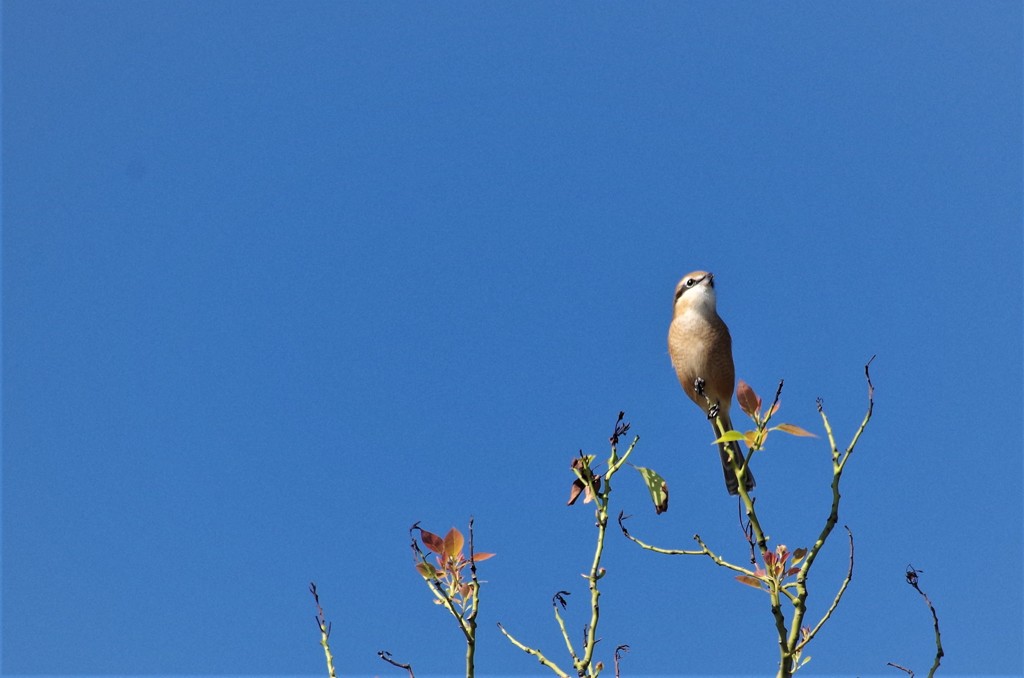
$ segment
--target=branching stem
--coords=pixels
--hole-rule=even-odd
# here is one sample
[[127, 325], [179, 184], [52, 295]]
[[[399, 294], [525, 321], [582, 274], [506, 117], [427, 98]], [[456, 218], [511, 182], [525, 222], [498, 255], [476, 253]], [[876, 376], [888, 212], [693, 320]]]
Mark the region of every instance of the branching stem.
[[[590, 619], [584, 628], [582, 655], [576, 652], [558, 605], [564, 605], [563, 591], [556, 594], [553, 603], [555, 619], [573, 663], [576, 675], [582, 678], [597, 678], [602, 668], [602, 663], [594, 661], [594, 653], [599, 639], [597, 635], [600, 618], [600, 594], [599, 581], [604, 577], [605, 571], [601, 564], [607, 530], [612, 480], [616, 473], [626, 465], [640, 437], [635, 436], [626, 451], [620, 456], [618, 450], [619, 439], [629, 430], [629, 424], [622, 421], [624, 415], [620, 412], [610, 441], [611, 447], [604, 476], [595, 474], [591, 466], [593, 457], [581, 454], [573, 463], [572, 468], [577, 477], [577, 488], [584, 488], [595, 503], [595, 516], [597, 531], [595, 547], [590, 567], [585, 576], [590, 594]], [[564, 671], [537, 649], [526, 645], [514, 637], [499, 624], [501, 631], [516, 647], [533, 656], [559, 676], [567, 675]]]
[[[749, 449], [746, 455], [729, 454], [729, 463], [736, 476], [741, 509], [747, 520], [744, 533], [750, 545], [752, 560], [756, 562], [756, 550], [767, 568], [753, 571], [729, 562], [711, 550], [698, 535], [693, 536], [701, 549], [672, 549], [653, 546], [631, 535], [624, 525], [625, 515], [619, 514], [619, 525], [624, 535], [643, 549], [666, 555], [706, 556], [718, 565], [740, 573], [740, 580], [766, 591], [770, 599], [770, 607], [780, 652], [778, 678], [790, 678], [800, 666], [802, 652], [834, 613], [852, 579], [854, 560], [854, 545], [852, 532], [846, 527], [849, 538], [849, 564], [847, 572], [828, 609], [814, 627], [804, 626], [809, 592], [807, 582], [811, 568], [838, 522], [841, 497], [840, 486], [843, 471], [872, 416], [874, 390], [869, 371], [874, 355], [864, 367], [868, 390], [868, 406], [865, 416], [845, 450], [839, 451], [831, 425], [819, 399], [817, 405], [830, 446], [832, 467], [831, 491], [832, 497], [827, 517], [813, 545], [798, 555], [804, 559], [799, 565], [787, 569], [786, 560], [791, 555], [781, 544], [773, 554], [768, 548], [768, 538], [757, 514], [756, 501], [747, 490], [744, 480], [753, 456], [759, 451], [769, 431], [778, 429], [799, 435], [807, 434], [796, 427], [784, 424], [769, 429], [769, 423], [778, 409], [783, 384], [781, 380], [772, 403], [765, 414], [761, 414], [761, 401], [748, 386], [740, 399], [740, 404], [756, 423], [757, 430], [744, 434], [733, 433], [727, 440], [746, 439]], [[726, 437], [727, 432], [717, 410], [717, 404], [708, 400], [708, 409], [719, 438]], [[792, 618], [787, 621], [782, 604], [784, 598], [793, 607]], [[937, 654], [935, 668], [942, 654], [936, 617]], [[699, 378], [695, 383], [696, 392], [703, 395], [703, 381]], [[795, 567], [796, 581], [784, 582], [785, 578], [794, 574]]]

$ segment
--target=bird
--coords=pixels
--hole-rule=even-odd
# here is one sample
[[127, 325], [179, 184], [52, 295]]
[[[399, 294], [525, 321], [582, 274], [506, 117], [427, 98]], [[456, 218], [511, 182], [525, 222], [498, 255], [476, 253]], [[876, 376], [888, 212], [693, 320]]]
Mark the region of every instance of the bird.
[[[713, 273], [703, 271], [694, 271], [684, 276], [676, 286], [673, 315], [668, 334], [668, 349], [675, 372], [685, 393], [710, 419], [716, 439], [733, 428], [729, 414], [735, 386], [735, 373], [729, 329], [717, 313]], [[737, 476], [729, 461], [729, 449], [741, 465], [744, 458], [737, 442], [718, 444], [727, 489], [730, 495], [739, 495]], [[755, 487], [754, 478], [749, 468], [744, 471], [744, 485], [748, 492]], [[703, 382], [703, 395], [699, 390], [698, 379]], [[716, 408], [721, 430], [715, 420]]]

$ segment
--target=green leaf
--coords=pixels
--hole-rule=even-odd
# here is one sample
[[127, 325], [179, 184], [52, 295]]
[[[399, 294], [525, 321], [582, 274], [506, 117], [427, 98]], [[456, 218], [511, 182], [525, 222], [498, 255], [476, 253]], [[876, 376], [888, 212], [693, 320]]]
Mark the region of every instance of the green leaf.
[[426, 579], [437, 579], [438, 575], [437, 571], [431, 563], [421, 562], [416, 564], [417, 571]]
[[711, 444], [717, 444], [727, 442], [742, 441], [746, 439], [745, 435], [738, 431], [732, 430], [725, 433]]
[[818, 437], [814, 434], [809, 432], [798, 426], [784, 423], [772, 428], [797, 436], [804, 437]]
[[655, 471], [651, 469], [643, 467], [635, 467], [643, 479], [648, 489], [657, 514], [665, 513], [668, 509], [668, 490], [666, 480]]

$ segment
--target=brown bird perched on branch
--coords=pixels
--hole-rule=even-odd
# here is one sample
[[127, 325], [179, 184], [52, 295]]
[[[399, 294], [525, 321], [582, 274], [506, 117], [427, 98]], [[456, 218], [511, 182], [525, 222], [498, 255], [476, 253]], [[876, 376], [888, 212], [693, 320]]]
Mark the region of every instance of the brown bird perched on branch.
[[[668, 335], [669, 354], [683, 390], [709, 417], [717, 438], [733, 427], [729, 415], [735, 384], [735, 376], [730, 332], [717, 313], [713, 273], [696, 271], [686, 275], [678, 284], [675, 291], [674, 312]], [[727, 488], [730, 495], [738, 495], [737, 477], [729, 462], [729, 449], [734, 454], [738, 464], [742, 465], [744, 458], [737, 442], [718, 444]], [[755, 482], [751, 471], [747, 468], [744, 472], [744, 483], [748, 492], [754, 488]], [[715, 406], [722, 425], [721, 431], [714, 418]], [[699, 392], [698, 379], [703, 381], [703, 394]]]

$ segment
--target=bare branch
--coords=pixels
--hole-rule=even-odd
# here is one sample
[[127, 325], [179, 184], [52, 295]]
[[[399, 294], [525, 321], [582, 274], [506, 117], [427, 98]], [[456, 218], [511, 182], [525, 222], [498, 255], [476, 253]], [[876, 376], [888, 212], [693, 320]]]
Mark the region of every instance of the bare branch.
[[625, 515], [621, 510], [617, 520], [624, 536], [646, 550], [666, 555], [706, 555], [705, 551], [701, 550], [690, 550], [668, 549], [654, 546], [642, 541], [630, 534], [624, 523], [630, 516]]
[[852, 579], [854, 563], [854, 542], [852, 532], [848, 526], [844, 525], [844, 529], [848, 532], [849, 542], [849, 563], [847, 573], [832, 603], [824, 615], [814, 628], [807, 634], [795, 648], [795, 652], [800, 652], [803, 648], [816, 634], [833, 614]]
[[326, 622], [324, 611], [320, 604], [317, 590], [315, 582], [311, 582], [309, 589], [314, 599], [317, 610], [316, 621], [321, 634], [321, 644], [324, 649], [329, 678], [336, 678], [336, 674], [332, 655], [329, 644], [329, 637], [332, 629], [332, 625]]
[[614, 653], [614, 672], [615, 678], [620, 678], [620, 661], [623, 655], [630, 651], [630, 646], [627, 644], [616, 646]]
[[910, 678], [914, 678], [914, 672], [907, 668], [889, 661], [887, 665], [898, 669], [908, 674]]
[[906, 575], [907, 581], [922, 597], [930, 610], [933, 620], [933, 625], [935, 636], [936, 652], [932, 666], [927, 677], [932, 678], [939, 667], [944, 654], [941, 642], [941, 635], [939, 627], [939, 622], [935, 608], [927, 595], [919, 586], [919, 579], [918, 574], [923, 571], [914, 569], [912, 565], [908, 565]]
[[540, 663], [550, 669], [560, 678], [568, 678], [569, 675], [538, 650], [527, 646], [513, 636], [498, 622], [498, 628], [513, 645], [530, 655], [535, 657]]
[[411, 664], [406, 663], [404, 664], [397, 661], [392, 658], [392, 654], [388, 651], [382, 651], [377, 652], [379, 658], [388, 663], [396, 667], [407, 671], [409, 678], [415, 678], [413, 668], [412, 670]]

